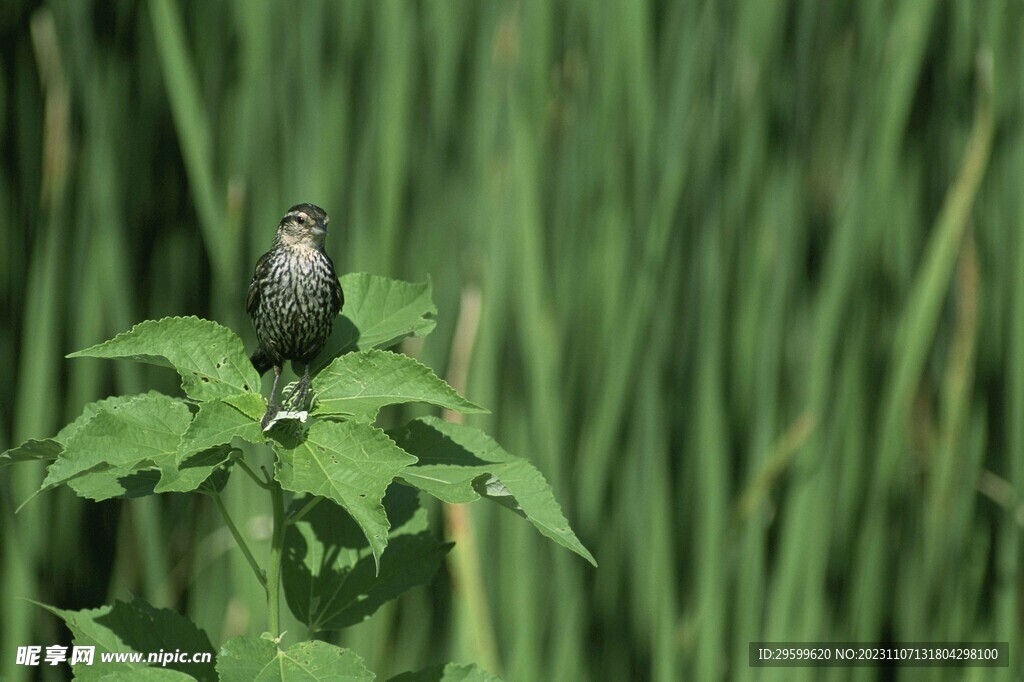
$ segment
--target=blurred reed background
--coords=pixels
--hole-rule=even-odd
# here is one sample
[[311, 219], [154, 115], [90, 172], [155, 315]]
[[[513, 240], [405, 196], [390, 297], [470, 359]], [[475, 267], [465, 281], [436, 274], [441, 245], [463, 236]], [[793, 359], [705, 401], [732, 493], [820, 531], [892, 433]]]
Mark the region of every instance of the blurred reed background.
[[[254, 341], [242, 304], [251, 269], [287, 206], [306, 200], [323, 205], [333, 217], [328, 247], [339, 268], [434, 282], [440, 325], [424, 344], [405, 348], [447, 376], [466, 374], [466, 394], [494, 412], [469, 418], [544, 470], [577, 533], [599, 559], [596, 570], [501, 509], [470, 506], [474, 545], [455, 549], [447, 573], [339, 637], [383, 676], [445, 660], [478, 661], [512, 680], [873, 679], [872, 669], [753, 671], [746, 666], [748, 640], [1010, 640], [1014, 668], [969, 673], [966, 679], [1010, 679], [1021, 668], [1021, 492], [1024, 488], [1024, 169], [1022, 41], [1024, 6], [1019, 2], [790, 2], [330, 2], [5, 0], [0, 7], [0, 311], [0, 447], [52, 434], [94, 398], [149, 389], [178, 391], [170, 370], [62, 357], [148, 318], [194, 314], [215, 319]], [[0, 474], [0, 678], [19, 679], [29, 671], [13, 665], [16, 645], [65, 640], [64, 628], [23, 596], [69, 608], [94, 607], [131, 593], [190, 614], [214, 641], [265, 628], [263, 596], [209, 501], [194, 495], [87, 504], [61, 489], [13, 514], [44, 473], [21, 465]], [[227, 494], [251, 537], [266, 538], [265, 500], [236, 479]], [[475, 291], [481, 314], [468, 368], [450, 362], [459, 312], [472, 329]], [[902, 677], [934, 680], [934, 669]]]

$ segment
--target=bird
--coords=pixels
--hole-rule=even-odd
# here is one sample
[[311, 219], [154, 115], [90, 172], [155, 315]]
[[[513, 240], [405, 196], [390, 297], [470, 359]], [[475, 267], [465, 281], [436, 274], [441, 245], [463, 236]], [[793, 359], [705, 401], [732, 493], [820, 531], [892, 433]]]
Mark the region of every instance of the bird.
[[309, 365], [322, 350], [332, 330], [333, 322], [344, 302], [344, 294], [333, 263], [324, 250], [329, 218], [323, 209], [313, 204], [303, 203], [290, 207], [278, 225], [271, 249], [257, 261], [246, 299], [246, 309], [254, 325], [259, 346], [249, 359], [261, 376], [273, 367], [275, 375], [267, 410], [261, 423], [266, 430], [279, 410], [276, 397], [284, 360], [290, 360], [297, 374], [302, 368], [302, 377], [286, 400], [292, 404], [304, 405], [311, 385]]

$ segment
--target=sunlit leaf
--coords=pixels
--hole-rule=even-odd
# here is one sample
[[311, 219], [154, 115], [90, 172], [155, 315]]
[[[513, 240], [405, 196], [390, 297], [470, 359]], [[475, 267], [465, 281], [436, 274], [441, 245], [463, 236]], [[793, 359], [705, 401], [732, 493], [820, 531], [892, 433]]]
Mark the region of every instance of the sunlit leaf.
[[243, 636], [229, 640], [222, 647], [215, 667], [222, 682], [283, 682], [295, 680], [314, 680], [318, 682], [369, 682], [376, 676], [366, 668], [361, 658], [351, 650], [345, 649], [320, 641], [304, 641], [282, 650], [274, 642], [267, 639], [250, 636]]
[[315, 369], [324, 366], [340, 353], [390, 347], [410, 336], [425, 336], [433, 330], [436, 324], [433, 316], [437, 311], [432, 299], [432, 286], [429, 279], [422, 283], [412, 283], [365, 273], [349, 273], [340, 278], [345, 300], [341, 313], [334, 323], [332, 333], [325, 347], [325, 351], [315, 364]]
[[398, 447], [384, 432], [364, 423], [349, 421], [343, 422], [319, 421], [311, 425], [304, 439], [285, 438], [273, 444], [278, 455], [276, 478], [286, 490], [329, 498], [345, 509], [353, 518], [367, 537], [376, 563], [387, 544], [389, 524], [382, 502], [386, 489], [396, 475], [417, 460]]
[[249, 360], [241, 340], [234, 332], [214, 322], [193, 317], [170, 317], [159, 320], [143, 322], [108, 341], [68, 355], [72, 358], [87, 357], [124, 359], [174, 368], [182, 378], [182, 387], [189, 396], [198, 400], [208, 400], [258, 390], [260, 383], [259, 375]]
[[64, 451], [50, 466], [42, 487], [47, 488], [67, 481], [77, 475], [96, 469], [113, 469], [125, 473], [141, 468], [156, 467], [163, 469], [174, 469], [180, 440], [191, 420], [191, 414], [185, 403], [180, 400], [157, 394], [146, 394], [102, 410], [74, 432], [68, 440]]
[[313, 415], [343, 415], [359, 420], [373, 422], [380, 408], [386, 405], [414, 402], [425, 402], [461, 412], [487, 412], [484, 409], [465, 399], [446, 383], [435, 375], [432, 370], [409, 356], [385, 351], [370, 350], [340, 356], [318, 374], [312, 383], [317, 396], [317, 406]]
[[0, 454], [0, 468], [21, 462], [32, 461], [53, 461], [63, 450], [63, 445], [57, 440], [48, 438], [39, 440], [30, 439], [19, 445]]
[[451, 423], [432, 417], [424, 417], [388, 432], [399, 446], [416, 457], [418, 462], [402, 471], [400, 479], [449, 503], [467, 503], [483, 497], [499, 503], [527, 519], [540, 533], [581, 556], [596, 566], [594, 558], [573, 533], [543, 475], [527, 460], [509, 454], [488, 435], [476, 428]]

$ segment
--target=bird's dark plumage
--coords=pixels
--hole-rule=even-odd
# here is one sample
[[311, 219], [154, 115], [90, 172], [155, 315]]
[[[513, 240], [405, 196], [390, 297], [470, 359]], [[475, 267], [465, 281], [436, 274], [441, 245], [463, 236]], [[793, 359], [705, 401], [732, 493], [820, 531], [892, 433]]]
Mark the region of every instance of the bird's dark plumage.
[[333, 263], [323, 249], [329, 219], [323, 209], [311, 204], [299, 204], [291, 208], [281, 220], [271, 249], [258, 260], [247, 295], [246, 308], [254, 323], [259, 345], [251, 357], [252, 362], [261, 375], [271, 368], [275, 368], [275, 387], [271, 394], [270, 407], [275, 409], [274, 396], [281, 367], [287, 359], [306, 366], [301, 387], [303, 398], [309, 386], [308, 364], [320, 353], [330, 334], [333, 322], [343, 303], [343, 294]]

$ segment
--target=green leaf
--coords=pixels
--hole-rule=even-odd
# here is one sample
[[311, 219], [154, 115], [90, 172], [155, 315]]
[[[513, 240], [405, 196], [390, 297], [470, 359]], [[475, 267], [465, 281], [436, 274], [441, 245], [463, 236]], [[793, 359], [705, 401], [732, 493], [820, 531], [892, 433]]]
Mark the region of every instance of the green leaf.
[[89, 472], [73, 477], [65, 483], [79, 496], [83, 498], [98, 501], [115, 498], [137, 498], [154, 494], [157, 485], [161, 479], [161, 473], [155, 469], [147, 469], [135, 470], [123, 467], [113, 467]]
[[78, 417], [60, 430], [54, 438], [61, 443], [66, 443], [71, 436], [100, 412], [132, 401], [141, 396], [164, 396], [157, 391], [149, 391], [145, 393], [130, 395], [112, 396], [86, 404]]
[[343, 649], [321, 641], [304, 641], [282, 650], [271, 640], [249, 636], [233, 638], [224, 644], [218, 657], [216, 668], [222, 682], [263, 682], [297, 680], [315, 680], [319, 682], [353, 682], [374, 680], [375, 675], [366, 668], [362, 659], [351, 650]]
[[390, 678], [389, 682], [501, 682], [501, 678], [485, 671], [474, 664], [461, 664], [449, 663], [430, 667], [414, 672], [406, 672]]
[[[185, 402], [157, 393], [149, 393], [125, 399], [107, 401], [105, 406], [73, 429], [64, 449], [50, 467], [41, 489], [47, 489], [65, 482], [81, 497], [98, 501], [118, 497], [139, 497], [155, 493], [192, 491], [201, 486], [230, 457], [230, 448], [215, 443], [180, 454], [181, 437], [190, 425], [191, 414]], [[245, 418], [232, 407], [223, 405], [223, 409]]]
[[158, 467], [162, 470], [175, 470], [177, 453], [181, 437], [191, 421], [191, 414], [185, 402], [158, 394], [145, 394], [117, 404], [99, 412], [71, 435], [66, 444], [64, 452], [51, 464], [42, 488], [52, 487], [91, 470], [115, 470], [112, 476], [123, 476], [141, 468]]
[[312, 424], [304, 440], [282, 438], [275, 443], [274, 448], [278, 455], [276, 478], [286, 490], [329, 498], [341, 506], [353, 517], [368, 539], [376, 562], [386, 546], [389, 524], [382, 502], [387, 487], [396, 475], [417, 460], [397, 447], [384, 432], [365, 423], [321, 421]]
[[400, 447], [417, 457], [418, 462], [402, 471], [401, 480], [449, 503], [467, 503], [483, 497], [497, 502], [523, 516], [545, 536], [578, 554], [596, 566], [593, 556], [580, 542], [564, 517], [550, 487], [542, 475], [529, 461], [511, 455], [481, 430], [470, 427], [449, 423], [433, 417], [424, 417], [387, 432]]
[[174, 368], [182, 378], [182, 387], [189, 396], [198, 400], [209, 400], [257, 390], [260, 385], [260, 377], [246, 355], [241, 339], [230, 330], [214, 322], [193, 317], [170, 317], [155, 321], [145, 321], [110, 340], [87, 349], [70, 354], [68, 357], [85, 357], [125, 359]]
[[[161, 467], [159, 482], [154, 489], [154, 493], [177, 492], [190, 492], [200, 488], [205, 490], [222, 488], [226, 481], [232, 448], [226, 444], [213, 447], [193, 453], [182, 461], [179, 456], [176, 466]], [[217, 481], [211, 481], [211, 477], [217, 477]]]
[[267, 401], [260, 393], [244, 393], [224, 398], [224, 402], [234, 407], [250, 418], [256, 421], [261, 420], [267, 408]]
[[318, 400], [314, 415], [345, 415], [357, 420], [370, 422], [374, 421], [380, 408], [386, 405], [414, 402], [424, 402], [466, 413], [487, 412], [484, 409], [465, 399], [446, 383], [435, 375], [431, 369], [408, 356], [387, 351], [372, 350], [342, 355], [317, 374], [312, 384]]
[[325, 347], [330, 351], [322, 356], [313, 369], [321, 368], [338, 355], [352, 351], [391, 347], [410, 336], [422, 337], [430, 333], [437, 324], [432, 317], [437, 311], [432, 299], [432, 286], [429, 279], [422, 283], [411, 283], [365, 273], [350, 273], [340, 278], [345, 300], [342, 311], [334, 323], [332, 333]]
[[[73, 634], [75, 646], [96, 646], [93, 666], [79, 664], [74, 667], [75, 676], [96, 680], [100, 673], [129, 672], [145, 670], [146, 663], [98, 663], [103, 653], [177, 651], [195, 653], [208, 652], [212, 655], [214, 650], [206, 634], [186, 618], [168, 609], [157, 609], [136, 596], [130, 603], [115, 601], [113, 605], [78, 611], [64, 610], [36, 602], [32, 602], [63, 619]], [[213, 661], [206, 663], [168, 663], [167, 668], [186, 673], [200, 680], [217, 680]]]
[[[265, 410], [266, 402], [259, 394], [246, 393], [224, 399], [204, 402], [181, 438], [175, 458], [175, 467], [164, 466], [159, 484], [155, 487], [155, 492], [189, 492], [203, 486], [216, 471], [226, 474], [227, 469], [223, 465], [230, 459], [232, 439], [236, 437], [251, 443], [263, 443], [264, 439], [259, 423], [239, 410]], [[218, 489], [227, 481], [223, 475], [218, 480], [203, 488]]]
[[[57, 458], [64, 449], [64, 445], [73, 433], [90, 420], [99, 412], [114, 405], [122, 404], [137, 397], [138, 396], [116, 396], [89, 403], [83, 408], [83, 412], [72, 422], [60, 430], [57, 435], [51, 438], [37, 440], [33, 439], [28, 440], [20, 445], [5, 452], [0, 457], [0, 468], [13, 464], [26, 461], [53, 460]], [[154, 390], [145, 395], [158, 394]]]
[[241, 411], [228, 400], [234, 399], [245, 407], [255, 407], [261, 416], [267, 405], [261, 396], [253, 394], [245, 394], [228, 399], [209, 401], [202, 404], [196, 417], [190, 424], [182, 437], [177, 459], [180, 464], [196, 453], [219, 445], [230, 444], [234, 436], [256, 445], [265, 441], [258, 420]]
[[[439, 568], [451, 544], [441, 544], [428, 529], [426, 510], [419, 506], [417, 491], [403, 486], [390, 486], [384, 500], [385, 511], [392, 527], [388, 535], [388, 546], [380, 561], [380, 572], [375, 576], [375, 565], [369, 545], [360, 528], [342, 508], [327, 500], [321, 501], [298, 522], [287, 527], [284, 545], [283, 584], [286, 598], [292, 613], [312, 631], [335, 630], [357, 624], [370, 616], [384, 603], [414, 587], [428, 583]], [[310, 499], [299, 498], [292, 503], [292, 512], [298, 512]]]
[[19, 445], [0, 454], [0, 468], [24, 461], [54, 460], [63, 450], [63, 445], [57, 440], [48, 438], [40, 440], [30, 439]]

